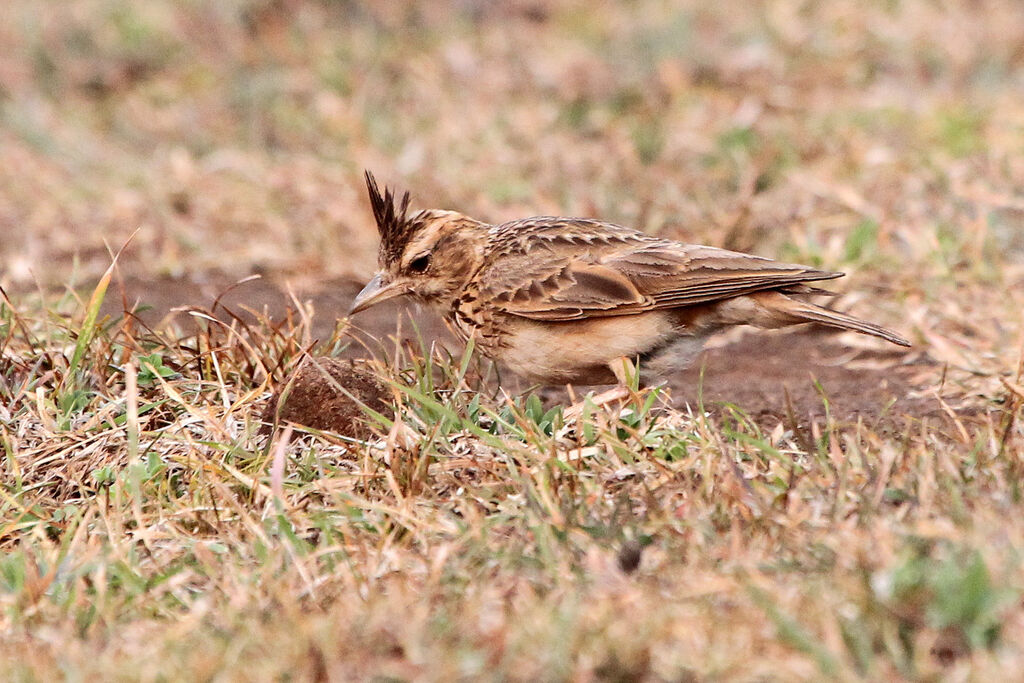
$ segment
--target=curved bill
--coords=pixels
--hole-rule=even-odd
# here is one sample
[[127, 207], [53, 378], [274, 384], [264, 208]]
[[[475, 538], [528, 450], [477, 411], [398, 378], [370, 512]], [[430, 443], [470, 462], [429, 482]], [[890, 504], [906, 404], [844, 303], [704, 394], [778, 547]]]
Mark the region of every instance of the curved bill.
[[404, 293], [404, 288], [397, 283], [390, 283], [383, 279], [383, 274], [376, 274], [356, 296], [348, 313], [349, 316]]

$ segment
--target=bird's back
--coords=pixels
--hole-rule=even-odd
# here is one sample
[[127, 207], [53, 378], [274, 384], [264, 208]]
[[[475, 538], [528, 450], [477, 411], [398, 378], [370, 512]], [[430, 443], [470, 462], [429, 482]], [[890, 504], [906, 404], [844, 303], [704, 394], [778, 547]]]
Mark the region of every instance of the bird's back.
[[478, 277], [481, 294], [508, 314], [531, 319], [553, 321], [640, 314], [647, 311], [705, 304], [759, 291], [796, 287], [803, 283], [840, 277], [841, 273], [822, 271], [800, 265], [782, 263], [757, 256], [658, 238], [624, 227], [591, 219], [536, 217], [490, 227], [486, 263]]

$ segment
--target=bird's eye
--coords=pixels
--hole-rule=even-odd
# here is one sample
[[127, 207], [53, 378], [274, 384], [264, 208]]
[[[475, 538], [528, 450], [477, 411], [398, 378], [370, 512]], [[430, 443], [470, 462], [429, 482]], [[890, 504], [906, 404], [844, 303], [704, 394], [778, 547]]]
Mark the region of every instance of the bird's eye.
[[430, 262], [430, 254], [424, 254], [417, 257], [409, 263], [408, 269], [412, 272], [419, 273], [425, 272], [429, 266]]

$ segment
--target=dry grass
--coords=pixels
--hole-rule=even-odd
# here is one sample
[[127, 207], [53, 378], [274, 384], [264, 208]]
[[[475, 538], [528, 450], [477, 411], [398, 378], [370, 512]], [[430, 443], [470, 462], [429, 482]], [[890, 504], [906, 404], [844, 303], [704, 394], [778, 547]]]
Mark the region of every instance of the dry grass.
[[[760, 680], [1002, 678], [1024, 669], [1024, 517], [1019, 483], [1024, 466], [1024, 102], [1024, 11], [1018, 2], [628, 3], [463, 3], [454, 15], [441, 2], [409, 6], [291, 0], [188, 3], [87, 0], [52, 4], [7, 0], [0, 11], [0, 419], [0, 674], [5, 680], [100, 679], [695, 679]], [[98, 316], [105, 276], [220, 272], [301, 286], [330, 277], [368, 276], [376, 243], [359, 185], [363, 167], [413, 190], [419, 205], [452, 207], [494, 221], [538, 212], [594, 215], [663, 234], [852, 271], [841, 305], [912, 336], [922, 396], [933, 397], [945, 417], [896, 416], [877, 428], [834, 421], [759, 423], [734, 410], [689, 410], [654, 392], [636, 395], [626, 411], [596, 410], [572, 425], [534, 399], [479, 393], [465, 358], [402, 352], [381, 370], [400, 394], [397, 427], [366, 443], [299, 431], [270, 441], [256, 434], [265, 399], [313, 344], [308, 316], [244, 324], [217, 311], [193, 311], [200, 333], [190, 337]], [[112, 272], [110, 252], [139, 230]], [[346, 343], [345, 328], [326, 347]]]

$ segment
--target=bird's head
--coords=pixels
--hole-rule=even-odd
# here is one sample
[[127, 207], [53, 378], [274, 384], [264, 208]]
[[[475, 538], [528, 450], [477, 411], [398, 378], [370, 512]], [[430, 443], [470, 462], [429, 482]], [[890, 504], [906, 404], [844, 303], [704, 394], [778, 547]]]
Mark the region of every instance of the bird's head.
[[450, 306], [482, 264], [488, 225], [456, 212], [439, 210], [422, 210], [408, 216], [409, 194], [405, 193], [399, 203], [389, 187], [382, 194], [371, 173], [366, 172], [366, 180], [373, 212], [381, 239], [378, 255], [378, 272], [354, 299], [349, 315], [400, 295], [412, 295], [425, 302], [442, 307]]

